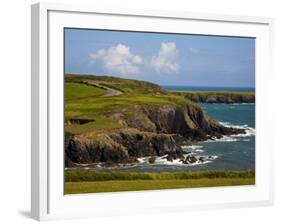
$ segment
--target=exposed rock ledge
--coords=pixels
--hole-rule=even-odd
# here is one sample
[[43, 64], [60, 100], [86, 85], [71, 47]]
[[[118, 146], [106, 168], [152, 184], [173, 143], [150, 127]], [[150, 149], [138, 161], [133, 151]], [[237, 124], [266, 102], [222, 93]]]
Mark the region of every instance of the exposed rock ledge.
[[134, 114], [131, 116], [125, 116], [121, 113], [110, 115], [121, 122], [126, 124], [127, 128], [120, 129], [102, 132], [68, 136], [65, 140], [65, 166], [71, 166], [75, 163], [81, 164], [85, 164], [101, 162], [110, 163], [124, 163], [136, 161], [138, 157], [151, 156], [160, 156], [167, 155], [174, 159], [183, 157], [183, 152], [181, 145], [188, 144], [192, 141], [198, 141], [205, 140], [216, 137], [220, 138], [224, 135], [230, 135], [234, 134], [245, 133], [244, 129], [237, 129], [225, 127], [220, 124], [216, 121], [207, 117], [203, 112], [200, 107], [194, 104], [189, 104], [180, 108], [167, 105], [139, 105], [133, 107]]
[[238, 93], [232, 92], [184, 92], [173, 92], [178, 95], [182, 95], [191, 100], [194, 102], [201, 103], [224, 103], [228, 104], [235, 103], [255, 103], [255, 94], [253, 93], [243, 93], [236, 92]]

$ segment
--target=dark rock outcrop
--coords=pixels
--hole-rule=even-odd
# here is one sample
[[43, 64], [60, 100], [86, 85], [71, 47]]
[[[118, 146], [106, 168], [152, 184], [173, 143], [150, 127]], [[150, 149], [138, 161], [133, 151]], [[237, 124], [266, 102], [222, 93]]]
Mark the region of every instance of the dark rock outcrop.
[[[167, 105], [142, 105], [134, 106], [135, 115], [131, 116], [118, 116], [119, 119], [129, 127], [115, 130], [105, 132], [66, 136], [65, 143], [65, 162], [66, 166], [72, 166], [75, 164], [86, 164], [102, 162], [107, 163], [125, 163], [134, 162], [140, 157], [153, 156], [151, 157], [168, 155], [166, 160], [171, 160], [179, 158], [183, 158], [183, 151], [180, 145], [188, 144], [192, 141], [206, 140], [214, 137], [219, 138], [225, 135], [244, 133], [244, 129], [237, 129], [225, 127], [220, 124], [216, 121], [207, 117], [203, 112], [200, 107], [194, 104], [190, 104], [180, 107], [175, 107]], [[184, 162], [193, 163], [194, 158], [191, 157]]]
[[90, 119], [76, 119], [72, 118], [72, 119], [67, 120], [66, 119], [65, 124], [71, 125], [72, 124], [76, 124], [80, 125], [87, 124], [87, 123], [95, 121], [96, 120]]
[[[210, 139], [211, 135], [213, 137], [219, 138], [224, 135], [228, 135], [242, 133], [244, 132], [244, 130], [225, 127], [216, 121], [212, 119], [207, 117], [199, 106], [192, 104], [185, 105], [187, 106], [177, 108], [167, 105], [154, 105], [136, 106], [137, 115], [127, 119], [125, 122], [130, 126], [142, 131], [161, 133], [174, 133], [179, 135], [191, 141], [197, 140], [197, 141]], [[141, 117], [143, 119], [138, 119]]]
[[128, 129], [108, 134], [98, 134], [93, 138], [90, 136], [74, 136], [69, 138], [66, 142], [66, 164], [70, 164], [69, 162], [85, 164], [101, 162], [107, 162], [122, 163], [135, 162], [137, 157], [156, 156], [162, 156], [167, 154], [177, 158], [181, 156], [183, 152], [179, 143], [174, 139], [178, 138], [174, 135], [168, 134], [161, 134], [146, 132], [141, 132], [135, 129]]
[[174, 94], [181, 95], [182, 95], [191, 100], [194, 102], [201, 103], [224, 103], [228, 104], [235, 103], [255, 103], [255, 94], [253, 93], [249, 94], [241, 93], [237, 93], [209, 92], [206, 93], [202, 92], [203, 93], [199, 92], [198, 93], [194, 92], [174, 92]]

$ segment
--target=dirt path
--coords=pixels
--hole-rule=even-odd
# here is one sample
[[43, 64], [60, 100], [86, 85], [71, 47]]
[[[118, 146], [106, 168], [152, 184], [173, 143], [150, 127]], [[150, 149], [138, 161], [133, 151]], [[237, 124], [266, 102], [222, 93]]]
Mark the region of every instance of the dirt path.
[[89, 80], [84, 80], [85, 83], [89, 85], [95, 86], [96, 87], [101, 88], [106, 90], [106, 92], [103, 96], [105, 97], [118, 96], [124, 93], [121, 92], [121, 91], [111, 88], [101, 84], [101, 83], [95, 81]]

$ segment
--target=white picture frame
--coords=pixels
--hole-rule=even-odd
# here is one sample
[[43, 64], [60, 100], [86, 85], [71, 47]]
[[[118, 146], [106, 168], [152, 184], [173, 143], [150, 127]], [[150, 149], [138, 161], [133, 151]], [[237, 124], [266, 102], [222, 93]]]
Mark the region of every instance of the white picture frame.
[[[90, 6], [39, 3], [32, 6], [32, 127], [31, 206], [31, 213], [33, 218], [39, 220], [125, 215], [130, 214], [175, 212], [197, 209], [201, 209], [271, 205], [273, 201], [273, 148], [268, 131], [271, 122], [270, 109], [266, 106], [270, 95], [271, 78], [273, 74], [272, 70], [273, 26], [273, 18], [206, 14], [200, 13], [136, 10], [108, 9], [100, 9]], [[256, 186], [220, 187], [197, 189], [170, 190], [117, 193], [88, 194], [69, 196], [63, 195], [63, 170], [64, 166], [63, 153], [63, 59], [63, 27], [96, 28], [104, 29], [165, 32], [236, 36], [250, 36], [256, 38], [256, 140]], [[182, 200], [174, 200], [179, 197]]]

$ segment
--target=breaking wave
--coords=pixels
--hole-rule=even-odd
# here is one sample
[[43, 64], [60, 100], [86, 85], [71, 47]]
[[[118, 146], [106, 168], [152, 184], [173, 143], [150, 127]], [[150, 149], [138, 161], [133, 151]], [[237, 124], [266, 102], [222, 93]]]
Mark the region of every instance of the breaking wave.
[[251, 127], [246, 124], [242, 125], [234, 125], [229, 122], [220, 122], [220, 124], [226, 127], [235, 128], [243, 129], [247, 132], [244, 134], [232, 135], [238, 137], [243, 137], [254, 136], [255, 134], [255, 129]]
[[185, 152], [204, 152], [203, 147], [204, 146], [196, 145], [183, 145], [185, 146], [181, 146], [182, 150]]
[[244, 138], [246, 137], [255, 136], [255, 129], [251, 127], [246, 124], [242, 125], [234, 125], [229, 122], [218, 122], [222, 125], [226, 127], [233, 128], [244, 129], [245, 131], [245, 133], [241, 134], [237, 134], [228, 136], [224, 136], [221, 138], [215, 138], [204, 141], [206, 142], [231, 142], [244, 141], [246, 142], [251, 140], [247, 138], [245, 140]]
[[[198, 160], [190, 164], [183, 163], [183, 159], [173, 159], [172, 161], [168, 161], [166, 157], [169, 155], [163, 155], [165, 156], [160, 156], [155, 158], [155, 161], [151, 164], [149, 165], [162, 165], [181, 166], [192, 166], [201, 165], [209, 163], [218, 158], [218, 156], [193, 156]], [[138, 158], [138, 160], [139, 164], [148, 165], [149, 163], [149, 158], [151, 157], [140, 157], [142, 158]], [[184, 155], [184, 160], [186, 159], [188, 155]], [[200, 159], [201, 157], [201, 161]]]

